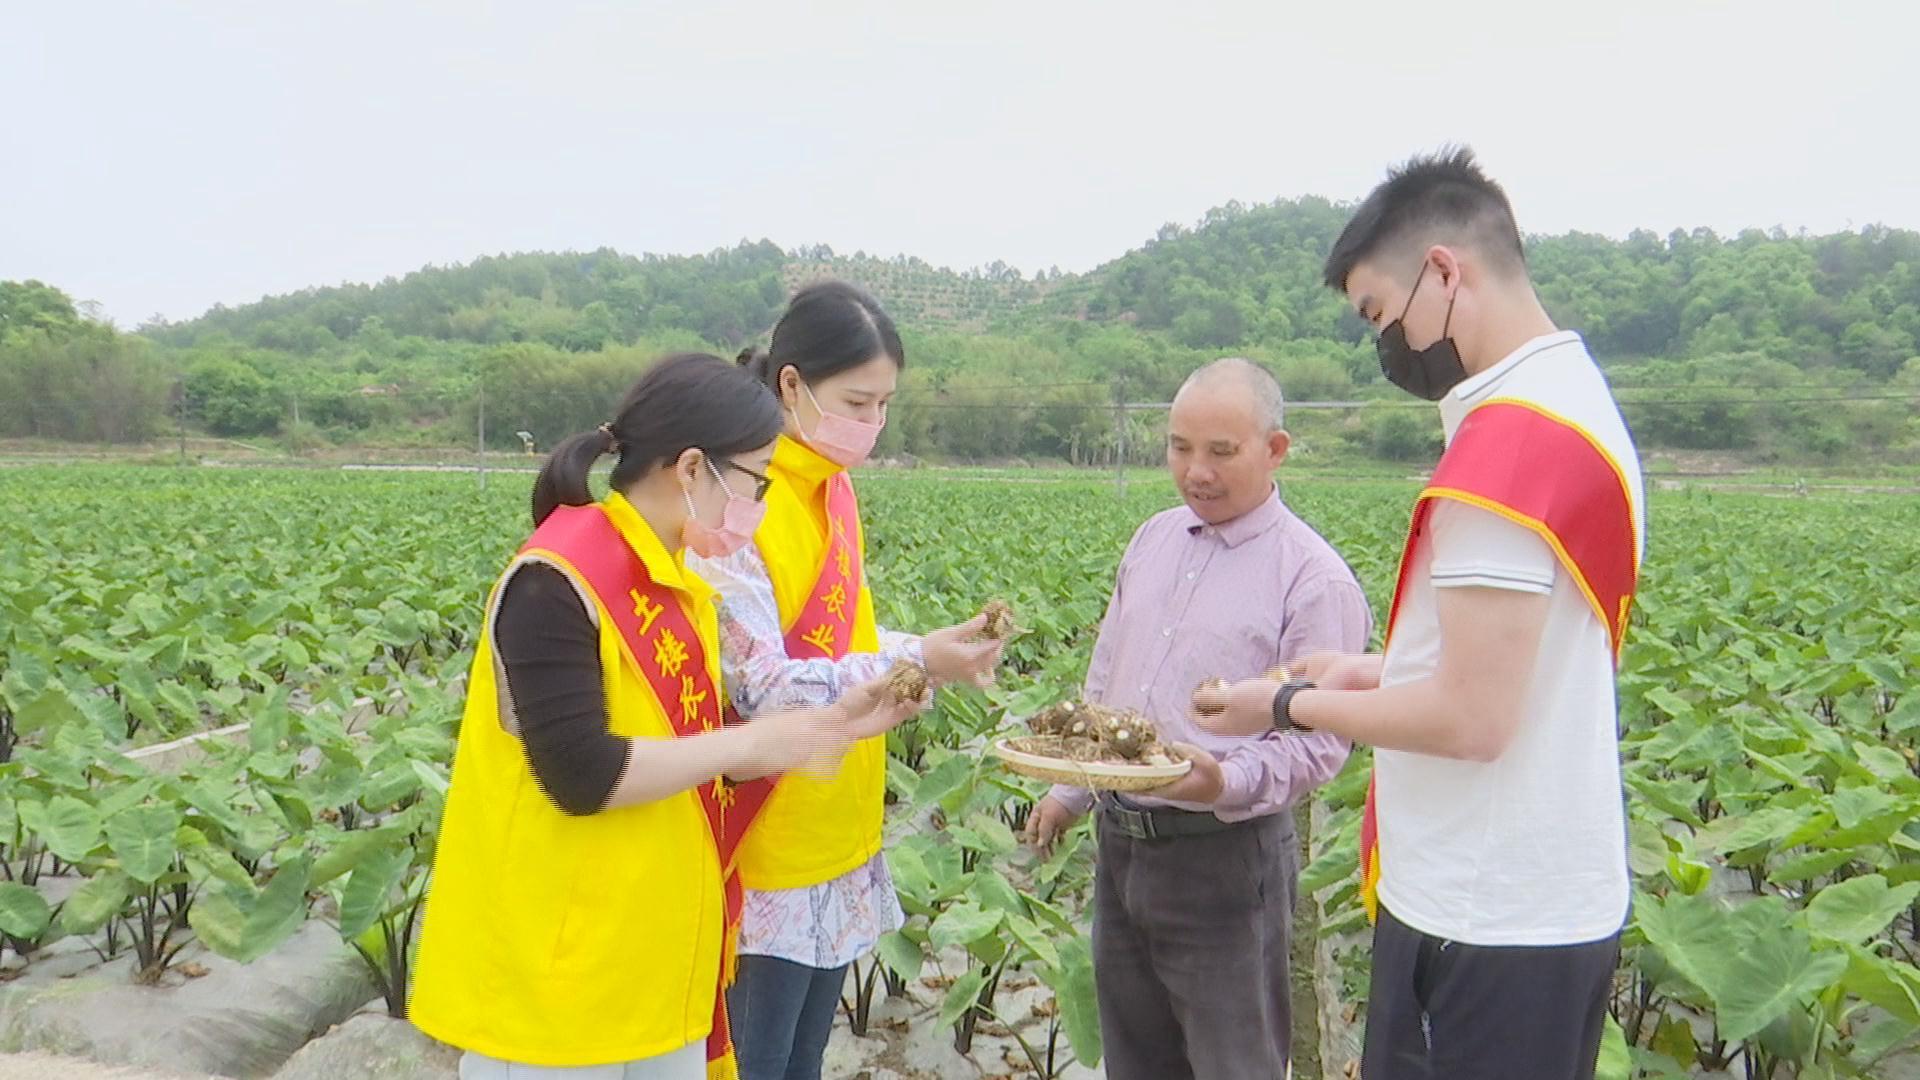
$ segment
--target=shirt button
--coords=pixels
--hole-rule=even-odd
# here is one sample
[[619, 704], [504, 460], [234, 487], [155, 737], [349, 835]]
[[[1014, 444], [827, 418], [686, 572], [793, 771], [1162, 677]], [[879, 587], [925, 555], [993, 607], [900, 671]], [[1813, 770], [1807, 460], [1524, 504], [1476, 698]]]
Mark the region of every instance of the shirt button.
[[1196, 572], [1189, 571], [1186, 576], [1187, 580], [1194, 580], [1196, 576]]
[[1173, 631], [1172, 627], [1163, 628], [1163, 638], [1170, 638]]
[[1142, 684], [1140, 687], [1140, 692], [1144, 694], [1150, 692], [1150, 684]]

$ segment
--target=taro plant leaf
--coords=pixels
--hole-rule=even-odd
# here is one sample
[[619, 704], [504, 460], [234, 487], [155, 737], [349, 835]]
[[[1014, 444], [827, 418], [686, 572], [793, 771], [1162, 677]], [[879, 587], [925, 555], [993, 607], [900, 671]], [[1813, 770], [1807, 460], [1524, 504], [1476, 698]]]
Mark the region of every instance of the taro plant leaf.
[[1767, 877], [1772, 883], [1783, 883], [1805, 881], [1826, 875], [1856, 858], [1853, 849], [1807, 853], [1784, 860], [1769, 871]]
[[917, 808], [924, 808], [939, 803], [968, 783], [973, 775], [974, 763], [963, 755], [956, 754], [949, 757], [922, 776], [915, 790], [912, 804]]
[[175, 843], [190, 869], [197, 874], [250, 893], [254, 891], [253, 878], [225, 846], [211, 842], [202, 830], [189, 824], [184, 824], [175, 832]]
[[1849, 964], [1844, 980], [1847, 991], [1886, 1012], [1891, 1019], [1905, 1025], [1920, 1026], [1920, 969], [1906, 963], [1878, 956], [1862, 948], [1854, 947], [1848, 950]]
[[1041, 928], [1033, 921], [1023, 916], [1010, 915], [1007, 920], [1007, 926], [1015, 939], [1030, 952], [1044, 965], [1056, 967], [1061, 963], [1058, 949]]
[[1900, 1049], [1909, 1048], [1917, 1035], [1916, 1026], [1889, 1020], [1883, 1020], [1869, 1025], [1863, 1033], [1856, 1028], [1843, 1076], [1873, 1078], [1883, 1075], [1882, 1062]]
[[1831, 808], [1842, 830], [1853, 828], [1887, 811], [1899, 802], [1898, 797], [1874, 787], [1847, 787], [1835, 791], [1831, 799]]
[[1301, 873], [1298, 884], [1299, 892], [1306, 896], [1315, 895], [1327, 887], [1356, 874], [1358, 869], [1358, 839], [1356, 834], [1352, 836], [1343, 835], [1312, 861]]
[[307, 912], [307, 882], [310, 871], [310, 860], [303, 856], [279, 868], [269, 882], [260, 890], [252, 909], [248, 914], [247, 933], [250, 949], [258, 949], [261, 954], [278, 944], [299, 927]]
[[1712, 878], [1712, 869], [1708, 864], [1685, 858], [1676, 852], [1669, 854], [1666, 866], [1668, 876], [1683, 893], [1689, 896], [1700, 895], [1710, 886]]
[[42, 838], [48, 850], [64, 861], [77, 864], [86, 859], [100, 843], [102, 832], [102, 821], [95, 807], [73, 796], [59, 795], [48, 802], [44, 817]]
[[918, 978], [924, 964], [925, 954], [913, 940], [897, 930], [883, 936], [876, 945], [876, 955], [895, 975], [904, 980]]
[[412, 847], [401, 841], [367, 855], [351, 872], [342, 891], [339, 910], [340, 932], [344, 939], [352, 941], [374, 924], [387, 910], [388, 898], [407, 872], [413, 853]]
[[180, 815], [174, 807], [162, 805], [146, 805], [126, 808], [106, 821], [105, 831], [109, 846], [125, 873], [140, 883], [151, 885], [172, 867], [177, 853], [176, 831], [180, 828]]
[[[108, 822], [122, 811], [145, 802], [159, 791], [161, 786], [156, 779], [149, 777], [119, 785], [104, 791], [95, 805], [103, 820]], [[170, 792], [162, 798], [171, 798]]]
[[1777, 807], [1769, 807], [1744, 816], [1725, 816], [1696, 831], [1694, 839], [1694, 851], [1725, 854], [1776, 841], [1792, 832], [1802, 822], [1813, 815], [1810, 809], [1794, 810]]
[[1687, 1019], [1674, 1016], [1661, 1016], [1657, 1024], [1655, 1032], [1650, 1044], [1651, 1049], [1662, 1054], [1676, 1062], [1691, 1064], [1697, 1060], [1699, 1052], [1697, 1040], [1691, 1024]]
[[195, 782], [184, 787], [185, 804], [201, 815], [216, 823], [230, 834], [238, 834], [244, 827], [243, 816], [224, 798], [217, 794], [206, 782]]
[[217, 954], [234, 959], [246, 958], [248, 953], [245, 937], [248, 907], [242, 905], [242, 900], [252, 901], [243, 890], [230, 889], [204, 892], [189, 909], [188, 921], [199, 940]]
[[966, 973], [957, 979], [949, 989], [943, 1001], [938, 1020], [939, 1026], [946, 1027], [957, 1023], [977, 1002], [987, 983], [987, 974], [977, 968], [970, 968]]
[[1633, 1067], [1624, 1031], [1616, 1020], [1610, 1015], [1606, 1019], [1595, 1074], [1595, 1080], [1631, 1080]]
[[1862, 944], [1878, 936], [1920, 896], [1920, 881], [1891, 887], [1883, 876], [1874, 874], [1847, 880], [1827, 887], [1816, 894], [1806, 909], [1808, 925], [1814, 936], [1824, 940], [1850, 945]]
[[1911, 785], [1915, 779], [1907, 762], [1897, 751], [1885, 746], [1873, 745], [1856, 741], [1853, 745], [1859, 763], [1879, 781], [1901, 785]]
[[979, 844], [979, 849], [996, 857], [1008, 855], [1017, 849], [1018, 842], [1009, 826], [997, 817], [981, 814], [970, 819], [968, 823]]
[[36, 940], [50, 927], [53, 915], [52, 909], [34, 888], [14, 882], [0, 882], [0, 931], [19, 939]]
[[1746, 932], [1739, 931], [1739, 946], [1714, 969], [1714, 985], [1709, 988], [1716, 1002], [1720, 1036], [1730, 1041], [1745, 1040], [1790, 1010], [1801, 1008], [1813, 995], [1837, 982], [1848, 967], [1848, 955], [1838, 950], [1816, 950], [1808, 932], [1796, 923], [1746, 916], [1767, 902], [1763, 899], [1747, 905], [1737, 913], [1737, 921], [1751, 924]]
[[1056, 945], [1061, 959], [1059, 966], [1042, 969], [1043, 978], [1054, 992], [1061, 1021], [1077, 1060], [1090, 1069], [1098, 1065], [1103, 1052], [1090, 943], [1085, 935], [1077, 933]]
[[123, 909], [131, 895], [133, 882], [126, 874], [114, 869], [108, 869], [94, 875], [81, 884], [62, 905], [59, 917], [61, 928], [71, 934], [89, 934], [103, 926]]
[[372, 811], [377, 811], [390, 807], [419, 788], [422, 779], [415, 771], [411, 760], [393, 763], [368, 776], [361, 790], [360, 806]]
[[937, 949], [967, 945], [986, 937], [999, 928], [1005, 916], [1001, 911], [987, 911], [972, 903], [958, 903], [949, 908], [934, 921], [929, 931], [931, 944]]
[[238, 962], [249, 963], [272, 950], [297, 929], [306, 916], [306, 888], [310, 867], [304, 856], [280, 867], [270, 881], [256, 894], [250, 895], [243, 890], [228, 888], [201, 896], [189, 911], [189, 923], [201, 940], [216, 952]]
[[930, 897], [934, 890], [933, 877], [920, 851], [909, 842], [898, 845], [889, 846], [885, 853], [889, 870], [903, 895], [910, 898], [921, 899]]
[[450, 789], [450, 778], [439, 766], [429, 762], [416, 759], [410, 762], [411, 767], [423, 788], [443, 798]]
[[1000, 911], [1010, 916], [1025, 914], [1026, 906], [1020, 895], [1000, 872], [989, 867], [975, 873], [971, 893], [973, 899], [982, 907], [990, 911]]
[[67, 724], [78, 722], [84, 717], [63, 685], [53, 685], [18, 709], [15, 716], [16, 729], [22, 734], [32, 734], [45, 730], [56, 730]]
[[[370, 852], [392, 841], [384, 829], [360, 829], [335, 834], [313, 863], [309, 888], [318, 888], [349, 872]], [[326, 833], [315, 833], [316, 840]]]
[[1648, 943], [1683, 982], [1709, 993], [1717, 986], [1718, 964], [1735, 947], [1726, 913], [1719, 905], [1703, 897], [1688, 895], [1676, 895], [1663, 898], [1640, 893], [1634, 902], [1635, 924]]
[[920, 775], [898, 756], [889, 755], [887, 762], [887, 789], [902, 798], [910, 798], [920, 782]]
[[155, 695], [182, 727], [197, 724], [200, 719], [200, 708], [192, 693], [180, 683], [169, 680], [158, 685]]

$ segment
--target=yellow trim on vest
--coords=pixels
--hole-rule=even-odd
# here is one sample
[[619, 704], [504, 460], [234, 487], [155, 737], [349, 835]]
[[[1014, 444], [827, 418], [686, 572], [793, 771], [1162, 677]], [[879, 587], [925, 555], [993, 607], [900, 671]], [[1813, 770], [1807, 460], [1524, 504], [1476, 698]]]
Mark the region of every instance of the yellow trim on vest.
[[1560, 540], [1543, 521], [1524, 514], [1496, 501], [1461, 489], [1442, 487], [1429, 487], [1420, 494], [1419, 500], [1437, 498], [1453, 500], [1481, 508], [1534, 532], [1552, 548], [1558, 560], [1571, 576], [1594, 612], [1603, 629], [1611, 631], [1613, 626], [1606, 609], [1580, 569], [1565, 549]]
[[[1628, 480], [1623, 467], [1600, 439], [1583, 425], [1535, 402], [1511, 397], [1500, 397], [1484, 402], [1475, 409], [1494, 404], [1503, 404], [1524, 408], [1561, 425], [1580, 435], [1610, 467], [1620, 486], [1628, 515], [1630, 528], [1635, 540], [1632, 556], [1636, 579], [1640, 566], [1639, 540], [1640, 526], [1635, 505], [1635, 490]], [[1603, 625], [1614, 626], [1602, 616]]]

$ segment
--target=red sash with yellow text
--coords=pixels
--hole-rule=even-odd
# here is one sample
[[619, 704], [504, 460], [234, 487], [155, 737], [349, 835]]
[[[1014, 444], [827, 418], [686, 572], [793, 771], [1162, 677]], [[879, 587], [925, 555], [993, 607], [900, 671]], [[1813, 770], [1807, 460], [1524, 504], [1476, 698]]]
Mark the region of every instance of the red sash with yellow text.
[[[699, 735], [739, 721], [737, 716], [710, 676], [704, 645], [675, 591], [654, 582], [639, 557], [598, 506], [564, 506], [555, 510], [536, 530], [521, 553], [557, 556], [586, 584], [615, 623], [625, 659], [645, 678], [677, 737]], [[763, 780], [735, 783], [718, 776], [697, 789], [722, 870], [724, 903], [724, 942], [713, 1026], [707, 1045], [709, 1077], [731, 1077], [735, 1074], [724, 990], [731, 980], [744, 896], [735, 861], [740, 840], [771, 792], [771, 784]]]
[[[1414, 555], [1436, 500], [1449, 499], [1480, 507], [1529, 529], [1546, 541], [1607, 630], [1617, 665], [1638, 575], [1638, 531], [1632, 494], [1625, 472], [1598, 440], [1573, 422], [1533, 404], [1515, 399], [1494, 399], [1468, 413], [1415, 505], [1386, 629], [1389, 646], [1412, 573]], [[1377, 888], [1381, 873], [1376, 812], [1375, 780], [1369, 785], [1360, 834], [1361, 895], [1370, 920], [1377, 917]]]
[[825, 505], [828, 528], [826, 555], [808, 600], [785, 633], [785, 644], [788, 657], [796, 659], [826, 658], [834, 661], [847, 654], [852, 642], [863, 568], [858, 536], [858, 509], [851, 480], [844, 470], [828, 479]]

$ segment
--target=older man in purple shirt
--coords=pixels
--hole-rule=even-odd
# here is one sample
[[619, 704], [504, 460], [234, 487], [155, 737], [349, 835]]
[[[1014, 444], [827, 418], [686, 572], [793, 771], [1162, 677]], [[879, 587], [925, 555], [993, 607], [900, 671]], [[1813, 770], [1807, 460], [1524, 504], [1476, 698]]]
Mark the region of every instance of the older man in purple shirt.
[[1360, 650], [1369, 638], [1370, 613], [1354, 574], [1337, 553], [1281, 501], [1272, 476], [1289, 449], [1280, 388], [1263, 367], [1231, 357], [1207, 365], [1191, 375], [1173, 401], [1166, 458], [1185, 505], [1155, 515], [1137, 531], [1125, 554], [1085, 681], [1085, 700], [1141, 711], [1155, 723], [1163, 739], [1184, 745], [1196, 761], [1189, 775], [1148, 795], [1128, 797], [1057, 786], [1034, 808], [1028, 838], [1044, 848], [1088, 809], [1099, 809], [1093, 940], [1097, 987], [1109, 1080], [1273, 1080], [1285, 1074], [1290, 1055], [1289, 949], [1298, 870], [1298, 844], [1290, 807], [1339, 771], [1349, 751], [1345, 741], [1327, 735], [1216, 736], [1202, 730], [1190, 715], [1193, 688], [1209, 678], [1242, 679], [1321, 650]]

